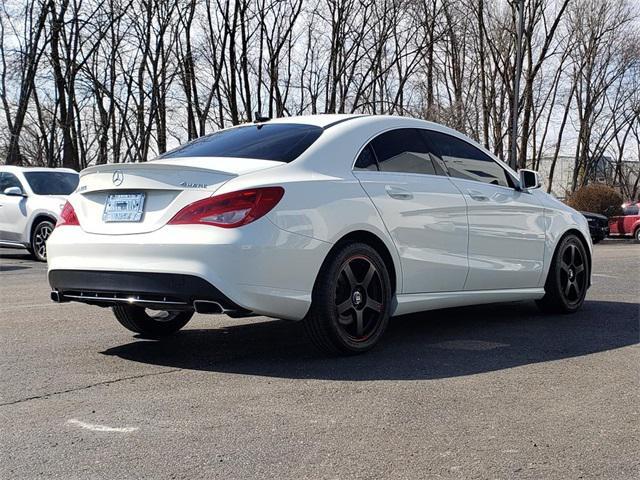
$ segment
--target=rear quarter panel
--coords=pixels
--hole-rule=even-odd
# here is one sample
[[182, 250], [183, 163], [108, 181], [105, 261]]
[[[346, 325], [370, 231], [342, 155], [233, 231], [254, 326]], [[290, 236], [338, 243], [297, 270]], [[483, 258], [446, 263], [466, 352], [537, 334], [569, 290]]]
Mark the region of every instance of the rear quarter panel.
[[[282, 230], [310, 238], [334, 244], [350, 232], [365, 231], [374, 234], [384, 242], [394, 262], [398, 292], [402, 291], [402, 279], [400, 263], [396, 248], [391, 240], [378, 212], [356, 178], [349, 172], [347, 177], [325, 175], [307, 171], [302, 167], [290, 164], [287, 169], [280, 169], [278, 173], [261, 172], [240, 177], [225, 184], [218, 193], [259, 186], [280, 185], [285, 189], [285, 194], [274, 210], [267, 214], [267, 218]], [[318, 263], [311, 274], [316, 277], [324, 260], [322, 257]]]

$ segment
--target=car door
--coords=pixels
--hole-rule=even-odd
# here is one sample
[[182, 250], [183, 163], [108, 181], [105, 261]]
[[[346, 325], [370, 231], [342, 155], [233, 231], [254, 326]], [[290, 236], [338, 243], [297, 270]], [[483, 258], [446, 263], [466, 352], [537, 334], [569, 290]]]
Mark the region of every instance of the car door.
[[23, 242], [22, 236], [26, 226], [27, 217], [26, 208], [26, 198], [21, 196], [10, 196], [3, 193], [6, 188], [15, 187], [20, 187], [24, 193], [24, 187], [14, 173], [6, 172], [0, 172], [0, 240], [10, 242]]
[[355, 165], [354, 173], [379, 212], [397, 248], [401, 262], [403, 281], [403, 293], [419, 293], [463, 290], [467, 272], [467, 225], [466, 204], [464, 198], [446, 175], [443, 167], [434, 161], [417, 129], [404, 128], [387, 131], [374, 138], [360, 153]]
[[430, 130], [425, 132], [429, 145], [445, 164], [452, 181], [464, 196], [468, 206], [469, 240], [468, 248], [469, 272], [464, 290], [527, 288], [538, 286], [543, 267], [546, 227], [543, 207], [530, 192], [517, 190], [515, 180], [505, 168], [478, 148], [460, 138], [440, 132]]

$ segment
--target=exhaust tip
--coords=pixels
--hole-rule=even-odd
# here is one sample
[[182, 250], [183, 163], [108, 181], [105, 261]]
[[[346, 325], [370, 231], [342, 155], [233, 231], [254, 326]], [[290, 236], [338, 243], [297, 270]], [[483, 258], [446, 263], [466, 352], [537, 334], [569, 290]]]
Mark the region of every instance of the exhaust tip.
[[62, 303], [62, 295], [57, 291], [51, 291], [50, 296], [51, 300], [57, 303]]
[[195, 300], [193, 303], [194, 310], [198, 313], [203, 314], [218, 314], [223, 313], [224, 310], [219, 303], [211, 301], [201, 300]]

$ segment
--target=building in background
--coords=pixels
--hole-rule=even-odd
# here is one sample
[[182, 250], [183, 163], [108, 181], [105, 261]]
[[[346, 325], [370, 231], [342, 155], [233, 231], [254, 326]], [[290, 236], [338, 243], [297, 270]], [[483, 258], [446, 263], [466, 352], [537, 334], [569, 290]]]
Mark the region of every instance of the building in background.
[[[572, 184], [575, 165], [575, 157], [571, 156], [558, 156], [555, 165], [553, 176], [552, 187], [550, 192], [556, 197], [564, 200], [571, 191]], [[601, 156], [590, 169], [590, 174], [589, 183], [597, 182], [619, 187], [621, 185], [614, 185], [615, 180], [616, 165], [612, 158], [607, 156]], [[538, 170], [543, 180], [543, 185], [546, 190], [549, 183], [549, 179], [553, 162], [553, 157], [548, 156], [540, 158]], [[639, 162], [623, 162], [623, 164], [636, 164]], [[623, 165], [623, 170], [626, 169]]]

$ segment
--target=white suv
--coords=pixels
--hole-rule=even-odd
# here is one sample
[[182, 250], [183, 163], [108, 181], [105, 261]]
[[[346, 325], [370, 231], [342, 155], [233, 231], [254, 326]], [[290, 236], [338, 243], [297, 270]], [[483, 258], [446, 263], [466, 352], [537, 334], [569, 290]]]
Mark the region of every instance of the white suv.
[[76, 189], [79, 181], [79, 174], [72, 169], [55, 168], [27, 168], [11, 166], [0, 166], [0, 246], [9, 247], [26, 248], [37, 260], [46, 261], [46, 241], [53, 229], [68, 195]]

